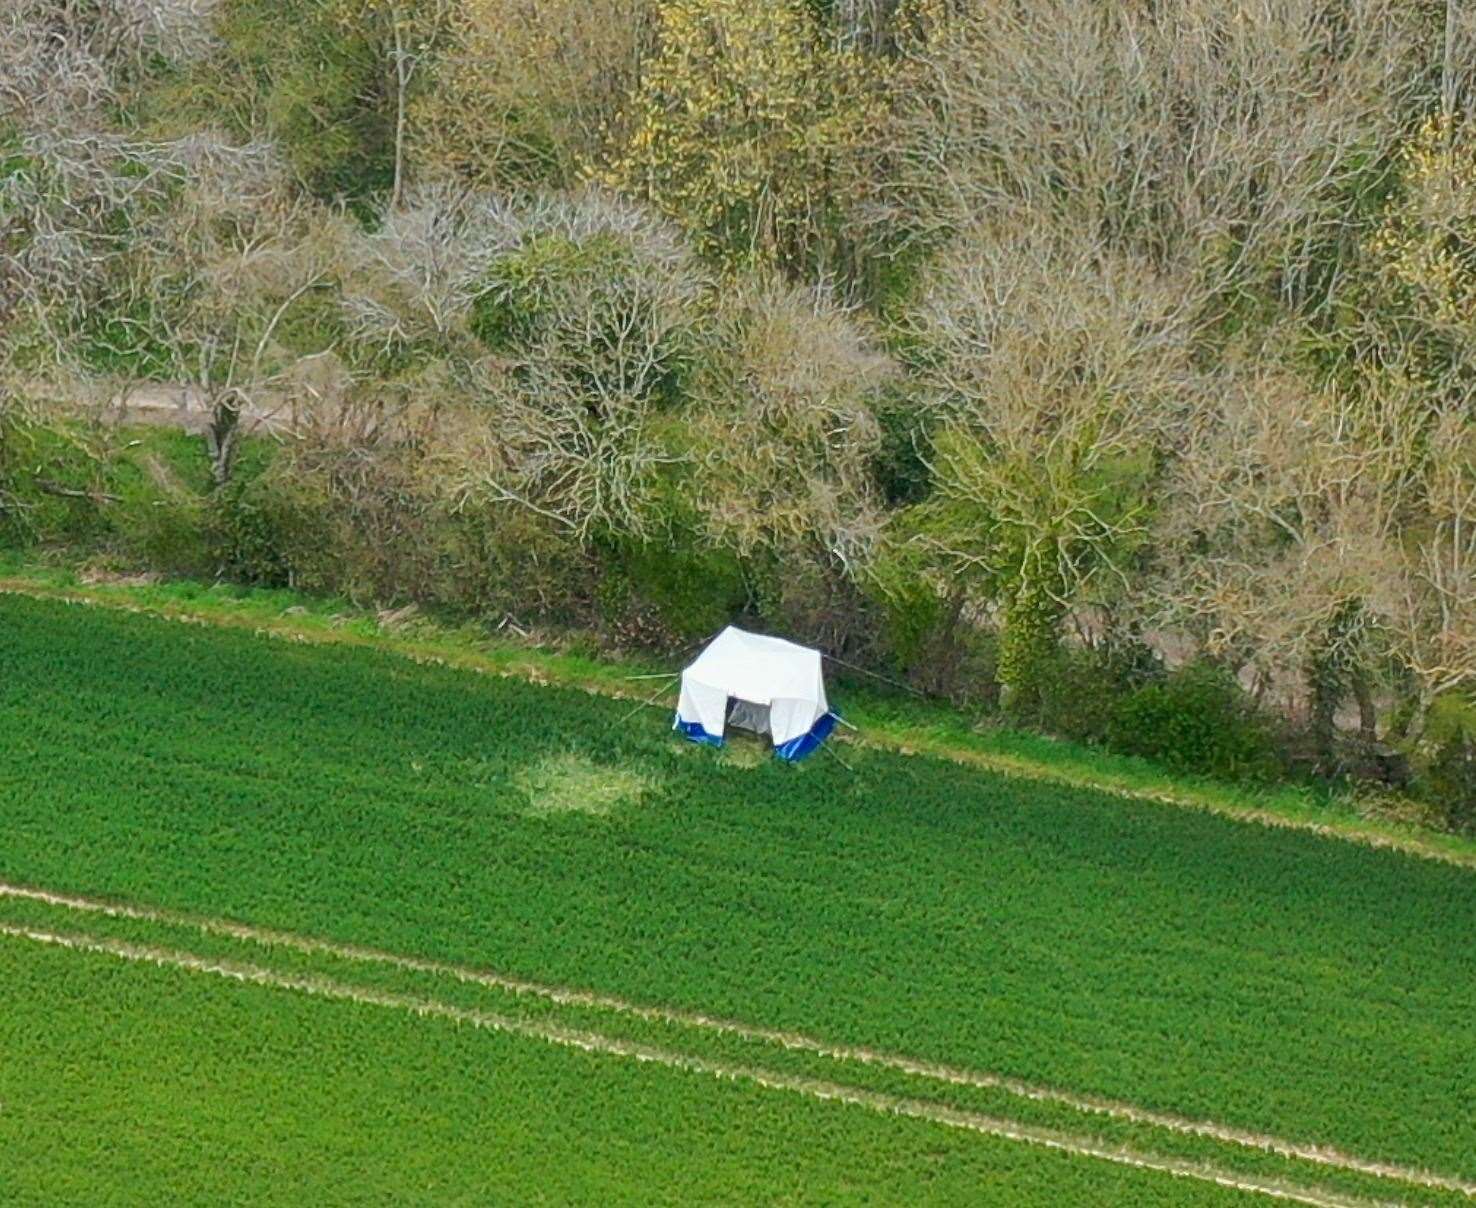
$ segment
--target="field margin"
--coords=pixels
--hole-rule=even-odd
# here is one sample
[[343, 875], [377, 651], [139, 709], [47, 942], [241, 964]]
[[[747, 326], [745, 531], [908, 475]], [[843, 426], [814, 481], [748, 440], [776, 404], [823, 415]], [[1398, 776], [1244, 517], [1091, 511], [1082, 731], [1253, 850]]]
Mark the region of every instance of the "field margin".
[[[450, 629], [418, 619], [406, 626], [394, 613], [370, 614], [338, 601], [323, 601], [280, 591], [244, 592], [191, 584], [189, 593], [173, 592], [150, 581], [119, 579], [88, 584], [63, 571], [24, 568], [0, 563], [0, 596], [12, 595], [78, 606], [98, 607], [172, 621], [246, 632], [262, 637], [304, 644], [374, 650], [422, 664], [518, 680], [538, 686], [558, 686], [667, 711], [670, 705], [651, 700], [649, 667], [570, 654], [505, 637], [489, 637], [470, 628]], [[851, 714], [863, 729], [836, 733], [844, 744], [907, 756], [924, 755], [1013, 779], [1084, 790], [1115, 798], [1210, 813], [1241, 823], [1305, 831], [1324, 837], [1476, 870], [1476, 841], [1431, 830], [1369, 821], [1302, 802], [1294, 789], [1260, 793], [1214, 782], [1187, 782], [1139, 768], [1118, 775], [1057, 764], [1040, 757], [989, 749], [966, 733], [941, 734], [859, 711]]]

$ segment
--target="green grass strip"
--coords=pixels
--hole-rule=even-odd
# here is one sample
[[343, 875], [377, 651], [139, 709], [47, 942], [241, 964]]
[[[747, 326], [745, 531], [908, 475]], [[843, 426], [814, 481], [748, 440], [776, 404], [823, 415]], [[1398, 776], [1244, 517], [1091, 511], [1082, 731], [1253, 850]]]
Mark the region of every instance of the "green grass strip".
[[[1009, 730], [976, 731], [957, 714], [940, 706], [870, 695], [863, 685], [849, 688], [846, 715], [860, 730], [838, 735], [838, 741], [906, 754], [926, 754], [1007, 776], [1083, 788], [1127, 799], [1205, 811], [1251, 824], [1307, 830], [1325, 836], [1476, 869], [1476, 840], [1429, 829], [1357, 817], [1338, 796], [1299, 786], [1258, 789], [1172, 775], [1145, 761]], [[19, 562], [0, 553], [0, 592], [131, 610], [168, 619], [236, 628], [279, 639], [384, 650], [416, 661], [591, 691], [640, 704], [650, 693], [631, 677], [654, 671], [652, 663], [614, 662], [539, 648], [507, 638], [491, 637], [473, 625], [444, 626], [422, 618], [403, 630], [382, 628], [375, 616], [340, 600], [325, 600], [282, 589], [254, 589], [187, 582], [117, 581], [86, 584], [72, 571]]]

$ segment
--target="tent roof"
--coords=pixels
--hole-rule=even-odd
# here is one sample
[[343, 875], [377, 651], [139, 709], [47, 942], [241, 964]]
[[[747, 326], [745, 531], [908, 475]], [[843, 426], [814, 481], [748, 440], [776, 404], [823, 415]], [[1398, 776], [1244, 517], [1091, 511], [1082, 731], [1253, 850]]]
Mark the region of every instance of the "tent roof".
[[714, 639], [683, 672], [683, 681], [722, 691], [726, 695], [757, 704], [770, 705], [775, 699], [793, 699], [820, 702], [823, 708], [825, 699], [820, 651], [779, 638], [753, 633], [729, 625]]

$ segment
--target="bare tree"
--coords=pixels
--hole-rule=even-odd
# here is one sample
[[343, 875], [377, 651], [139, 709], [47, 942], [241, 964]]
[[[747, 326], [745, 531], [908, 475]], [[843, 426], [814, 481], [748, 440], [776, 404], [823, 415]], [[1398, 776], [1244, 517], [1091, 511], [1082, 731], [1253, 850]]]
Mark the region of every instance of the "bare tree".
[[423, 196], [406, 213], [390, 215], [359, 258], [360, 272], [346, 302], [357, 338], [389, 350], [417, 347], [444, 367], [461, 411], [448, 422], [438, 461], [448, 495], [464, 507], [494, 505], [524, 507], [586, 541], [597, 533], [649, 536], [656, 476], [679, 457], [661, 437], [663, 411], [670, 403], [710, 286], [673, 229], [638, 208], [596, 192], [511, 206], [496, 199], [437, 190]]
[[1309, 704], [1322, 760], [1331, 762], [1334, 712], [1349, 692], [1358, 700], [1362, 737], [1375, 739], [1371, 681], [1389, 651], [1404, 557], [1402, 533], [1417, 509], [1422, 461], [1420, 399], [1410, 383], [1391, 375], [1379, 387], [1358, 391], [1310, 386], [1292, 374], [1262, 369], [1239, 380], [1228, 377], [1182, 430], [1156, 535], [1161, 576], [1143, 594], [1156, 603], [1155, 624], [1184, 629], [1206, 650], [1237, 666], [1250, 666], [1263, 689], [1277, 690], [1289, 708]]
[[243, 415], [256, 422], [272, 407], [271, 388], [299, 357], [321, 351], [321, 346], [291, 348], [278, 340], [287, 319], [310, 302], [310, 296], [337, 271], [343, 229], [336, 218], [293, 198], [273, 157], [245, 155], [204, 142], [182, 148], [182, 180], [164, 205], [135, 209], [128, 249], [111, 281], [112, 305], [126, 316], [123, 340], [159, 359], [174, 377], [189, 381], [207, 401], [212, 414], [206, 435], [217, 485], [230, 478]]
[[430, 76], [432, 62], [444, 39], [455, 7], [453, 0], [334, 0], [333, 13], [346, 36], [370, 39], [387, 72], [386, 92], [393, 97], [394, 111], [392, 130], [393, 161], [390, 206], [398, 209], [405, 198], [411, 107], [420, 90], [418, 85]]
[[191, 377], [211, 398], [215, 413], [210, 433], [217, 479], [228, 476], [243, 401], [274, 369], [274, 337], [288, 311], [322, 275], [319, 241], [306, 238], [306, 214], [287, 198], [284, 178], [270, 149], [259, 143], [235, 145], [205, 131], [163, 141], [132, 137], [112, 130], [104, 106], [118, 101], [129, 77], [160, 59], [177, 64], [195, 59], [209, 47], [212, 4], [199, 0], [108, 0], [95, 4], [19, 0], [0, 17], [12, 39], [0, 61], [0, 95], [19, 131], [20, 165], [0, 179], [0, 244], [7, 252], [6, 305], [14, 339], [27, 343], [33, 365], [95, 373], [99, 364], [115, 365], [119, 372]]
[[0, 111], [26, 129], [63, 126], [77, 132], [78, 123], [91, 124], [101, 104], [117, 98], [131, 77], [142, 76], [156, 61], [178, 66], [199, 59], [213, 44], [212, 22], [219, 0], [7, 0], [0, 14]]
[[857, 317], [843, 312], [823, 290], [804, 290], [761, 277], [725, 294], [694, 391], [699, 405], [690, 425], [696, 467], [691, 491], [712, 537], [743, 555], [765, 550], [830, 562], [844, 577], [860, 578], [879, 536], [883, 520], [870, 469], [881, 439], [872, 406], [878, 390], [894, 378], [896, 370]]
[[1413, 534], [1415, 539], [1403, 580], [1396, 623], [1401, 639], [1401, 653], [1420, 684], [1419, 718], [1442, 694], [1469, 691], [1476, 682], [1476, 438], [1467, 415], [1450, 413], [1441, 416], [1431, 433], [1422, 484], [1426, 517]]
[[404, 207], [385, 209], [374, 231], [352, 241], [349, 252], [352, 262], [342, 302], [351, 343], [391, 361], [412, 351], [452, 354], [469, 335], [472, 307], [490, 288], [488, 276], [495, 259], [517, 248], [517, 218], [503, 212], [511, 207], [500, 199], [441, 184], [415, 189]]
[[[248, 215], [279, 186], [272, 153], [261, 144], [233, 145], [205, 133], [167, 141], [140, 141], [109, 133], [41, 130], [21, 135], [22, 165], [0, 181], [11, 257], [9, 286], [16, 304], [45, 331], [59, 356], [73, 352], [71, 338], [90, 313], [104, 306], [126, 313], [131, 299], [127, 296], [108, 298], [116, 291], [142, 287], [143, 281], [126, 281], [129, 266], [138, 266], [174, 236], [173, 230], [210, 194], [221, 200], [226, 194], [237, 215]], [[197, 214], [196, 229], [210, 225], [203, 214]], [[122, 327], [136, 331], [136, 322], [125, 320]]]
[[1100, 6], [1057, 0], [1025, 6], [989, 0], [944, 18], [913, 51], [914, 66], [881, 162], [888, 184], [871, 211], [884, 243], [895, 226], [935, 242], [985, 214], [1002, 211], [1066, 215], [1085, 236], [1167, 271], [1193, 274], [1183, 282], [1211, 318], [1259, 290], [1309, 307], [1320, 304], [1322, 250], [1346, 235], [1351, 200], [1370, 187], [1370, 163], [1390, 153], [1429, 94], [1429, 30], [1416, 7], [1396, 0], [1357, 0], [1343, 12], [1315, 0], [1271, 4], [1174, 0], [1166, 4]]

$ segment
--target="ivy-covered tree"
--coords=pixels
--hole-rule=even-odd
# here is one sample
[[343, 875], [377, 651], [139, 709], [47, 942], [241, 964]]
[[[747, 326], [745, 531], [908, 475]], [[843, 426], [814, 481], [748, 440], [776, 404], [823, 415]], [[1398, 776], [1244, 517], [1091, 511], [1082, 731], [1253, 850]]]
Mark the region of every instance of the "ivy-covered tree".
[[930, 578], [993, 612], [1001, 629], [998, 678], [1013, 707], [1029, 712], [1041, 660], [1055, 649], [1062, 622], [1092, 584], [1110, 592], [1123, 588], [1133, 553], [1144, 540], [1159, 446], [1174, 410], [1193, 387], [1183, 294], [1143, 263], [1079, 248], [1056, 228], [1003, 221], [975, 227], [941, 260], [916, 313], [918, 371], [933, 425], [930, 496], [903, 514], [897, 532], [915, 551], [904, 565], [931, 564]]

